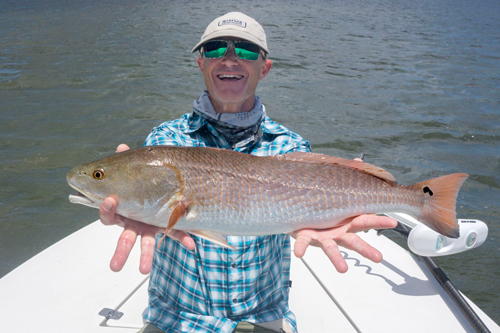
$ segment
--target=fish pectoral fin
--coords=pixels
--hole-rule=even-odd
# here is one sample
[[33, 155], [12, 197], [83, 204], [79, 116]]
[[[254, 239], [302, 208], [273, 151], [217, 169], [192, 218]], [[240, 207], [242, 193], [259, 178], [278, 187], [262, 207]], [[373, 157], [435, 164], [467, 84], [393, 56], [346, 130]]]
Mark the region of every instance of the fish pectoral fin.
[[214, 243], [222, 247], [231, 249], [236, 250], [236, 248], [235, 247], [228, 244], [227, 241], [223, 235], [218, 233], [207, 231], [201, 231], [197, 230], [193, 231], [191, 230], [187, 232], [189, 233]]
[[191, 202], [189, 201], [179, 201], [174, 204], [174, 207], [169, 219], [169, 221], [164, 233], [163, 237], [160, 240], [158, 246], [157, 244], [157, 248], [159, 248], [163, 240], [174, 227], [180, 218], [185, 215], [187, 208]]
[[281, 160], [285, 160], [308, 163], [325, 164], [323, 165], [331, 164], [335, 164], [359, 170], [365, 172], [390, 183], [396, 182], [394, 176], [387, 171], [381, 168], [371, 164], [359, 161], [346, 159], [322, 154], [306, 152], [293, 152], [287, 154], [272, 156], [272, 158], [276, 158]]

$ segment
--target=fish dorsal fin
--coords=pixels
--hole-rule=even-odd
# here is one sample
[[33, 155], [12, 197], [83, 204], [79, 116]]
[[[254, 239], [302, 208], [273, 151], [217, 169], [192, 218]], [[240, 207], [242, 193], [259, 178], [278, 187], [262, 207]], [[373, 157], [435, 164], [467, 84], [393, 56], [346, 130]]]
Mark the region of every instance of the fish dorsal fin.
[[322, 154], [305, 152], [295, 152], [276, 156], [275, 158], [282, 160], [319, 164], [326, 165], [330, 165], [332, 164], [351, 168], [362, 171], [388, 182], [396, 182], [394, 176], [382, 168], [364, 162], [326, 155]]

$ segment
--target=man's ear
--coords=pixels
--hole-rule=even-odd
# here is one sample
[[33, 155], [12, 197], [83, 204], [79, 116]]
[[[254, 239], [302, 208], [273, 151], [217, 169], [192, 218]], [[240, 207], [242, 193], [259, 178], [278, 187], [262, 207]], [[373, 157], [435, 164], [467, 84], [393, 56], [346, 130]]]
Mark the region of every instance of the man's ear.
[[263, 79], [269, 72], [272, 66], [272, 60], [268, 59], [265, 59], [261, 69], [259, 81]]
[[203, 59], [200, 57], [198, 57], [197, 60], [198, 65], [201, 71], [203, 72], [204, 68], [204, 66]]

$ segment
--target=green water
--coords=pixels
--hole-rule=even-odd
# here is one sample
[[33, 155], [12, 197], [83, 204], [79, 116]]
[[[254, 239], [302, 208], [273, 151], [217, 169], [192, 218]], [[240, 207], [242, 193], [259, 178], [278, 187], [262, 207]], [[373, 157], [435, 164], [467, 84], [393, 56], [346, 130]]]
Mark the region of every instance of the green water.
[[486, 244], [476, 250], [436, 260], [461, 290], [496, 321], [500, 323], [500, 221], [500, 16], [500, 3], [496, 1], [371, 1], [310, 1], [307, 6], [297, 1], [256, 1], [245, 3], [192, 1], [188, 3], [177, 1], [62, 1], [1, 1], [0, 9], [0, 276], [4, 275], [46, 247], [98, 218], [97, 210], [69, 204], [67, 197], [71, 191], [64, 178], [71, 167], [111, 154], [120, 142], [139, 147], [153, 126], [188, 112], [204, 87], [203, 80], [190, 49], [196, 44], [206, 25], [215, 17], [231, 10], [242, 11], [258, 19], [266, 30], [274, 67], [257, 89], [269, 116], [304, 136], [317, 152], [352, 158], [363, 152], [367, 161], [385, 168], [401, 183], [408, 184], [451, 172], [468, 172], [471, 176], [458, 196], [458, 217], [482, 219], [490, 226]]

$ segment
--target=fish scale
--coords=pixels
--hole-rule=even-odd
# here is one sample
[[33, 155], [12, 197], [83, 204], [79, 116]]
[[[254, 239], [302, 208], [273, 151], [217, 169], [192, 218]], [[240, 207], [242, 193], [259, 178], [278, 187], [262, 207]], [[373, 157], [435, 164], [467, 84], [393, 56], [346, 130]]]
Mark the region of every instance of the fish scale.
[[[378, 205], [386, 211], [400, 210], [400, 200], [394, 200], [392, 204], [382, 205], [389, 202], [389, 194], [410, 191], [406, 186], [395, 186], [392, 191], [383, 191], [388, 184], [383, 180], [361, 172], [354, 173], [349, 169], [338, 166], [320, 166], [302, 162], [282, 161], [255, 157], [252, 166], [262, 172], [254, 176], [250, 169], [243, 173], [241, 169], [247, 161], [232, 161], [222, 165], [223, 159], [201, 160], [196, 169], [192, 163], [188, 169], [180, 168], [182, 174], [194, 174], [199, 175], [191, 180], [187, 178], [185, 196], [192, 199], [198, 207], [199, 217], [192, 222], [209, 223], [217, 219], [222, 220], [216, 232], [227, 232], [232, 235], [248, 235], [253, 233], [258, 234], [269, 234], [294, 231], [298, 225], [306, 224], [312, 228], [326, 228], [333, 221], [337, 223], [350, 216], [372, 211], [367, 205]], [[176, 229], [189, 230], [195, 228], [190, 221], [179, 220]], [[208, 183], [214, 192], [204, 196]], [[279, 214], [271, 214], [281, 207], [287, 208]], [[378, 193], [372, 199], [368, 198], [370, 193]], [[206, 163], [214, 163], [209, 168]], [[249, 226], [242, 230], [241, 226]], [[400, 194], [395, 197], [405, 197]]]
[[[332, 227], [347, 218], [366, 213], [400, 212], [410, 214], [437, 231], [451, 237], [458, 237], [458, 229], [455, 216], [456, 198], [461, 185], [466, 178], [467, 174], [454, 174], [440, 177], [409, 186], [399, 185], [388, 172], [371, 164], [313, 153], [292, 153], [278, 156], [260, 157], [221, 149], [194, 147], [153, 146], [134, 149], [74, 168], [67, 175], [68, 184], [82, 193], [69, 199], [75, 202], [97, 208], [105, 197], [112, 195], [118, 198], [117, 213], [147, 223], [167, 228], [167, 232], [173, 228], [193, 232], [201, 231], [228, 235], [245, 236], [285, 233], [304, 228], [315, 228], [319, 229]], [[95, 180], [91, 174], [100, 169], [105, 176]]]

